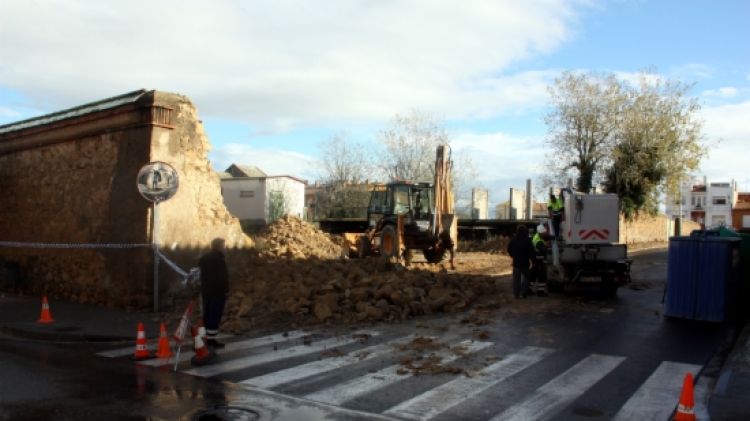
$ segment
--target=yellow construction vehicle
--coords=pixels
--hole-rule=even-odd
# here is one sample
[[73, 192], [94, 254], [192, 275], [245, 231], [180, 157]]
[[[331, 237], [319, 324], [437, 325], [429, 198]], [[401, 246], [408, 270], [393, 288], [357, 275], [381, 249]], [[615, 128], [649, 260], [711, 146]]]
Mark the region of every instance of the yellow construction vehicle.
[[359, 257], [377, 254], [389, 259], [409, 261], [413, 250], [421, 250], [426, 260], [431, 263], [440, 262], [448, 248], [457, 246], [457, 219], [454, 212], [454, 196], [452, 190], [450, 148], [442, 145], [436, 150], [435, 174], [433, 183], [397, 181], [386, 184], [385, 190], [372, 191], [367, 214], [368, 227], [365, 233], [349, 233], [345, 235]]

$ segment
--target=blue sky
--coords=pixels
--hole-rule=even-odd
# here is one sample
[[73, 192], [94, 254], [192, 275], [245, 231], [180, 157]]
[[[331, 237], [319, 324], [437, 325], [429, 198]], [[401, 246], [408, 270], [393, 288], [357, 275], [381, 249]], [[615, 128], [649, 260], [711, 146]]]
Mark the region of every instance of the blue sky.
[[354, 140], [372, 142], [395, 114], [420, 109], [444, 118], [456, 148], [471, 157], [480, 173], [474, 184], [489, 189], [492, 204], [507, 200], [508, 187], [522, 187], [526, 178], [536, 179], [543, 169], [547, 85], [563, 70], [613, 72], [627, 79], [644, 68], [694, 85], [691, 94], [701, 100], [705, 139], [713, 146], [698, 175], [724, 180], [736, 179], [742, 188], [750, 190], [750, 170], [743, 160], [750, 136], [750, 1], [646, 0], [621, 1], [550, 0], [393, 1], [343, 0], [216, 1], [209, 9], [204, 1], [184, 1], [177, 9], [172, 2], [142, 0], [115, 3], [75, 0], [41, 2], [6, 0], [0, 3], [0, 125], [141, 88], [178, 92], [193, 99], [214, 148], [209, 158], [218, 170], [234, 162], [258, 165], [270, 173], [290, 174], [313, 180], [319, 174], [318, 143], [343, 130]]

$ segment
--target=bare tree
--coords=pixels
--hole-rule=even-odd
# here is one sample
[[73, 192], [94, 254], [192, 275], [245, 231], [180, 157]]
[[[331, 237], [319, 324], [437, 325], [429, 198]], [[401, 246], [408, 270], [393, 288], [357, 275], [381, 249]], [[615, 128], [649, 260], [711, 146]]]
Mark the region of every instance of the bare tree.
[[608, 165], [614, 145], [614, 134], [624, 99], [621, 84], [614, 75], [583, 74], [566, 71], [559, 77], [549, 89], [553, 109], [544, 117], [549, 133], [547, 143], [551, 150], [547, 166], [549, 171], [544, 184], [564, 185], [572, 170], [577, 177], [576, 187], [579, 191], [588, 192], [596, 182], [602, 179], [602, 168]]
[[406, 115], [397, 114], [389, 127], [380, 132], [378, 138], [383, 147], [380, 167], [387, 178], [391, 180], [430, 181], [434, 178], [434, 171], [435, 151], [440, 144], [449, 144], [449, 138], [444, 123], [430, 114], [422, 111], [414, 110]]
[[369, 187], [367, 182], [373, 171], [372, 156], [364, 144], [353, 142], [346, 132], [338, 132], [325, 141], [319, 144], [321, 155], [320, 167], [323, 186], [316, 199], [315, 219], [349, 217], [363, 217], [366, 213], [366, 209], [369, 202]]

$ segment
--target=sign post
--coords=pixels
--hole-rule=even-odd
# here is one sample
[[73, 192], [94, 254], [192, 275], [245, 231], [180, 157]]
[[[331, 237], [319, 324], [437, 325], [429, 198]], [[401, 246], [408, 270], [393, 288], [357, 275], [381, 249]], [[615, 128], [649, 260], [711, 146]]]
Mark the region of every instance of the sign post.
[[145, 199], [153, 203], [152, 242], [154, 258], [153, 299], [153, 306], [154, 312], [158, 312], [159, 294], [159, 281], [158, 277], [159, 257], [158, 228], [159, 228], [158, 207], [159, 203], [173, 197], [177, 191], [179, 184], [179, 178], [175, 169], [168, 164], [159, 161], [155, 161], [143, 166], [140, 170], [137, 177], [137, 186], [140, 193]]

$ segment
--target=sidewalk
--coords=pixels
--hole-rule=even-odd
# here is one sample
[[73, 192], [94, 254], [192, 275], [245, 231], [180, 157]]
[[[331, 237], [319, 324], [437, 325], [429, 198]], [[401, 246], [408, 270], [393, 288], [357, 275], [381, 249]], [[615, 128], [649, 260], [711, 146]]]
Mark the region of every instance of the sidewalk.
[[50, 300], [50, 311], [55, 322], [48, 324], [40, 324], [36, 322], [40, 318], [41, 306], [41, 298], [34, 296], [20, 296], [0, 293], [0, 333], [28, 339], [62, 342], [91, 341], [96, 342], [135, 341], [138, 322], [144, 322], [147, 338], [159, 337], [159, 315], [148, 311], [130, 312], [121, 309]]
[[713, 391], [709, 404], [709, 412], [713, 421], [750, 420], [750, 382], [750, 322], [746, 322], [721, 369], [720, 374]]

